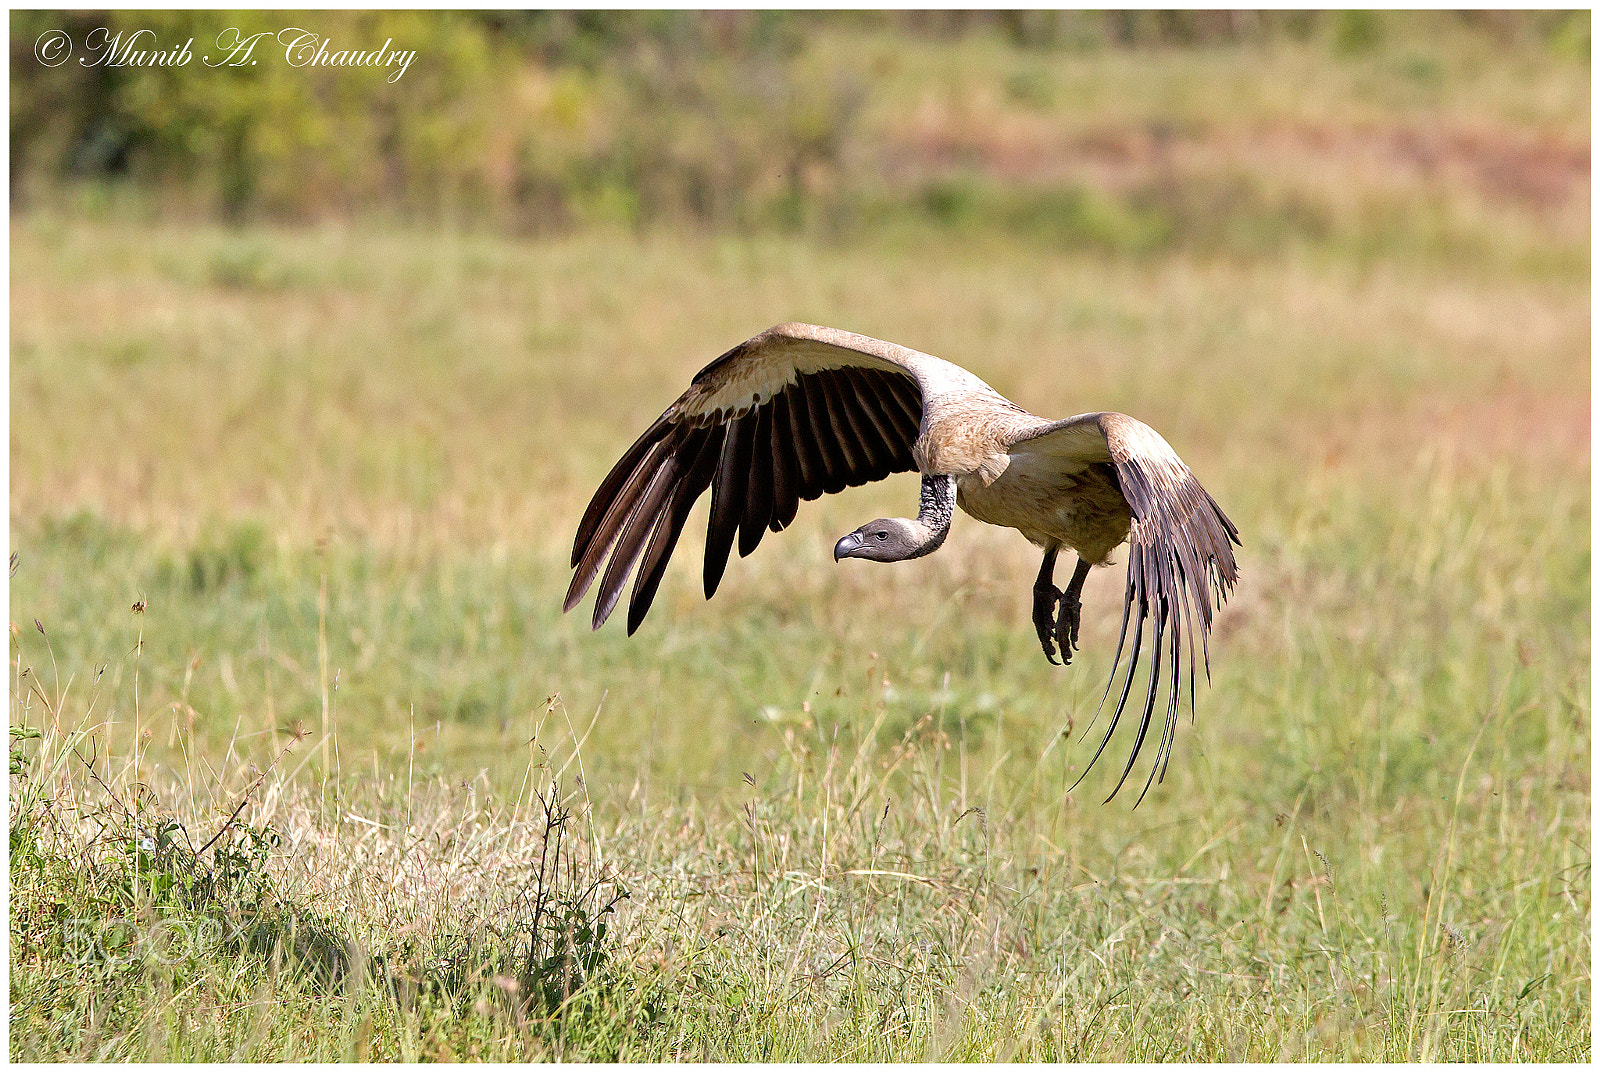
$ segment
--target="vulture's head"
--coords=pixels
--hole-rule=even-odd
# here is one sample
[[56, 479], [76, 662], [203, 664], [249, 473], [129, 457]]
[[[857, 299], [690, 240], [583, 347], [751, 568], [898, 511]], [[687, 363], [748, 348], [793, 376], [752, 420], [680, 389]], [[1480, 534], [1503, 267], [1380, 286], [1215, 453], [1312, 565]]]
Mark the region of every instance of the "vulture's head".
[[835, 561], [851, 556], [881, 562], [893, 562], [917, 557], [929, 551], [930, 532], [928, 526], [914, 520], [902, 518], [886, 518], [872, 521], [841, 538], [834, 546]]

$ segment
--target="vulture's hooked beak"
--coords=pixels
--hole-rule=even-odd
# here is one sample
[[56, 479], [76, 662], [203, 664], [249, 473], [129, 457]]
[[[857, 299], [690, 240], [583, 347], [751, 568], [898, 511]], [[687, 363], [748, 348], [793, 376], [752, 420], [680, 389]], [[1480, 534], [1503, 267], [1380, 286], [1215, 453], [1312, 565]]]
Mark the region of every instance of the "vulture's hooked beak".
[[836, 544], [834, 550], [834, 558], [836, 562], [845, 557], [850, 557], [863, 546], [864, 541], [858, 532], [852, 532], [841, 538]]

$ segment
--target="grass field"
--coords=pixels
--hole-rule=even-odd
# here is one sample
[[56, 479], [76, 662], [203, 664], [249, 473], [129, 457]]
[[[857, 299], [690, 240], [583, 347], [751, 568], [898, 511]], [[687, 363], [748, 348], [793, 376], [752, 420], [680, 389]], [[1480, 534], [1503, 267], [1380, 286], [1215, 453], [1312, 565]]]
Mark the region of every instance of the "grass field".
[[[1262, 252], [1181, 248], [1160, 257], [1055, 248], [1002, 231], [912, 224], [840, 239], [593, 230], [539, 243], [358, 225], [231, 229], [42, 210], [11, 222], [12, 715], [14, 764], [11, 785], [11, 1057], [19, 1059], [915, 1059], [1587, 1061], [1590, 1057], [1589, 284], [1586, 201], [1541, 208], [1485, 193], [1449, 167], [1408, 193], [1451, 241], [1364, 246], [1359, 228]], [[700, 598], [696, 520], [639, 634], [559, 615], [572, 529], [599, 477], [697, 369], [733, 342], [786, 319], [838, 324], [955, 359], [1037, 414], [1125, 410], [1161, 430], [1241, 529], [1241, 580], [1212, 640], [1212, 672], [1161, 786], [1102, 805], [1117, 772], [1097, 767], [1076, 790], [1120, 615], [1121, 567], [1094, 573], [1086, 591], [1083, 653], [1066, 670], [1045, 664], [1026, 616], [1036, 555], [1019, 536], [960, 519], [938, 555], [893, 567], [831, 562], [830, 543], [865, 519], [912, 508], [912, 475], [805, 505], [792, 529], [731, 566], [715, 602]], [[1486, 130], [1575, 128], [1564, 82], [1506, 86], [1481, 58], [1431, 84], [1446, 117], [1493, 85]], [[1335, 140], [1304, 172], [1332, 190], [1392, 185], [1357, 144]], [[1156, 81], [1249, 118], [1268, 108], [1179, 55]], [[1410, 113], [1317, 67], [1305, 108], [1361, 96], [1360, 131]]]

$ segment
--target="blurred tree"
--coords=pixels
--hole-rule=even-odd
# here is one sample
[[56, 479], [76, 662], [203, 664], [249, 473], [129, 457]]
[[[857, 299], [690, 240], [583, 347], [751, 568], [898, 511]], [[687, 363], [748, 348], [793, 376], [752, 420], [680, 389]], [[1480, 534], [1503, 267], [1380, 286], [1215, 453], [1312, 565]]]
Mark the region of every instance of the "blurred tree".
[[[12, 174], [32, 178], [123, 174], [181, 198], [200, 198], [225, 217], [237, 218], [251, 211], [288, 217], [378, 204], [425, 211], [470, 198], [481, 190], [485, 136], [494, 116], [482, 103], [496, 98], [499, 63], [485, 27], [471, 16], [414, 12], [316, 12], [301, 18], [280, 12], [118, 11], [103, 13], [13, 12]], [[411, 65], [399, 83], [389, 81], [392, 68], [290, 65], [274, 34], [293, 25], [313, 26], [334, 48], [378, 49], [387, 39], [426, 58]], [[193, 38], [193, 59], [183, 66], [84, 66], [85, 44], [97, 27], [126, 40], [139, 30], [150, 30], [157, 48], [169, 49]], [[51, 28], [70, 34], [78, 54], [59, 67], [46, 67], [31, 54], [36, 39]], [[231, 43], [265, 32], [248, 65], [221, 62]]]
[[[951, 225], [980, 218], [978, 187], [923, 188], [928, 175], [903, 168], [898, 191], [884, 189], [889, 166], [863, 123], [870, 89], [896, 64], [892, 49], [866, 65], [808, 63], [808, 47], [821, 28], [885, 38], [986, 36], [1020, 50], [1205, 49], [1284, 39], [1343, 55], [1392, 49], [1439, 29], [1538, 50], [1555, 59], [1588, 64], [1589, 12], [1047, 11], [387, 11], [118, 11], [14, 11], [11, 15], [11, 164], [13, 205], [76, 183], [123, 183], [169, 211], [286, 219], [375, 211], [540, 232], [600, 220], [635, 226], [678, 216], [715, 227], [801, 226], [858, 215], [872, 198], [887, 198]], [[1051, 220], [1051, 233], [1137, 236], [1140, 247], [1204, 214], [1163, 187], [1135, 198], [1059, 188], [990, 217]], [[291, 66], [276, 38], [264, 38], [251, 65], [220, 65], [219, 37], [272, 33], [300, 25], [340, 48], [414, 50], [417, 57], [397, 83], [384, 68]], [[194, 39], [194, 58], [185, 67], [104, 66], [78, 62], [91, 30], [113, 34], [149, 30], [163, 49]], [[1048, 115], [1058, 99], [1047, 62], [1035, 58], [1011, 71], [1001, 90], [1010, 103]], [[81, 54], [53, 68], [34, 55], [37, 41], [51, 29], [66, 32]], [[1224, 183], [1215, 204], [1254, 203]], [[1410, 57], [1408, 70], [1424, 71], [1428, 57]], [[1311, 218], [1298, 208], [1283, 219]]]

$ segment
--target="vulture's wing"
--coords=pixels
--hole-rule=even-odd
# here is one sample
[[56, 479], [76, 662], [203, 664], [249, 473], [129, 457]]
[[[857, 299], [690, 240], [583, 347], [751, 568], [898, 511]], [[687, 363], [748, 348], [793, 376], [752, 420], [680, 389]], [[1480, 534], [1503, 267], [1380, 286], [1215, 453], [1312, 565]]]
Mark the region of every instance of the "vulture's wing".
[[601, 483], [580, 522], [572, 551], [573, 578], [564, 603], [568, 611], [583, 598], [610, 552], [595, 605], [592, 625], [597, 629], [614, 610], [631, 569], [643, 554], [630, 597], [627, 631], [632, 634], [645, 616], [693, 504], [708, 487], [713, 489], [703, 574], [707, 598], [718, 588], [737, 530], [740, 555], [749, 555], [767, 530], [780, 531], [794, 519], [799, 502], [916, 468], [910, 450], [919, 433], [925, 395], [959, 383], [987, 387], [951, 363], [887, 342], [822, 326], [785, 323], [734, 347], [700, 371], [689, 387], [629, 448]]
[[1192, 714], [1198, 632], [1199, 653], [1209, 675], [1207, 640], [1214, 612], [1228, 597], [1238, 575], [1230, 544], [1239, 544], [1237, 529], [1163, 438], [1150, 427], [1125, 415], [1109, 412], [1085, 414], [1048, 425], [1011, 443], [1011, 450], [1059, 459], [1063, 464], [1111, 462], [1132, 514], [1125, 603], [1118, 645], [1102, 706], [1113, 683], [1132, 619], [1130, 660], [1112, 719], [1089, 767], [1100, 757], [1128, 701], [1146, 622], [1153, 615], [1151, 635], [1153, 664], [1138, 733], [1113, 797], [1124, 783], [1149, 730], [1160, 689], [1164, 645], [1170, 657], [1165, 728], [1145, 792], [1158, 772], [1164, 777], [1176, 725], [1184, 654], [1187, 658]]

